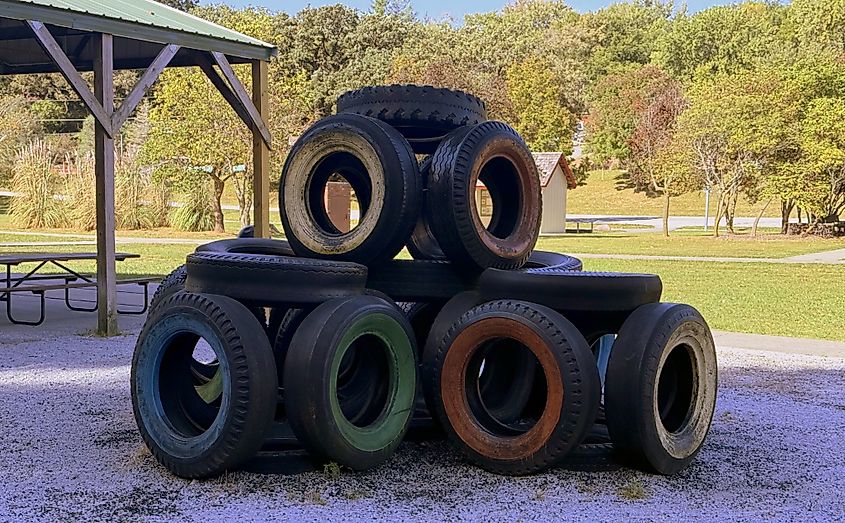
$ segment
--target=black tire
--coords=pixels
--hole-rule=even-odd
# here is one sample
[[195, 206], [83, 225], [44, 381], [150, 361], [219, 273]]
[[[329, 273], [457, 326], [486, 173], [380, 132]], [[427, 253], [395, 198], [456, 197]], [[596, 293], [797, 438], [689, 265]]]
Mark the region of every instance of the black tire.
[[529, 300], [560, 311], [581, 311], [593, 314], [600, 312], [630, 312], [642, 305], [659, 301], [662, 291], [662, 284], [659, 276], [642, 274], [587, 272], [549, 268], [540, 268], [517, 271], [507, 271], [495, 269], [484, 270], [478, 281], [478, 289], [484, 300], [505, 299]]
[[[276, 378], [272, 352], [259, 322], [244, 306], [229, 298], [180, 292], [166, 298], [147, 321], [137, 341], [131, 368], [131, 391], [134, 414], [143, 440], [158, 461], [177, 476], [189, 478], [209, 477], [237, 468], [257, 452], [273, 416], [276, 400]], [[206, 384], [193, 381], [191, 365], [194, 347], [200, 338], [205, 339], [215, 352], [219, 365], [219, 394], [203, 399], [198, 388]]]
[[433, 370], [439, 347], [443, 339], [447, 334], [450, 327], [456, 322], [468, 311], [483, 302], [479, 294], [474, 291], [467, 291], [454, 296], [441, 307], [431, 325], [422, 351], [421, 368], [421, 379], [425, 401], [429, 412], [434, 412], [435, 391], [429, 387], [432, 383], [424, 377], [430, 374]]
[[[410, 303], [406, 302], [399, 304], [410, 324], [414, 334], [417, 350], [421, 351], [425, 344], [426, 339], [439, 312], [444, 302], [424, 302]], [[428, 430], [437, 428], [432, 416], [427, 407], [422, 387], [422, 380], [418, 380], [414, 406], [414, 412], [411, 424], [411, 430], [419, 429]], [[422, 354], [418, 352], [418, 359], [421, 368]]]
[[[436, 357], [424, 379], [430, 382], [427, 388], [434, 391], [435, 413], [450, 439], [472, 462], [491, 472], [510, 475], [523, 475], [542, 471], [557, 463], [583, 440], [595, 420], [600, 398], [599, 376], [585, 340], [573, 325], [558, 313], [546, 307], [525, 302], [503, 300], [483, 304], [468, 311], [450, 329], [439, 345]], [[513, 345], [510, 349], [530, 354], [536, 367], [529, 398], [524, 403], [520, 412], [497, 412], [489, 407], [482, 384], [489, 365], [495, 364], [495, 355], [501, 343]]]
[[280, 256], [269, 256], [254, 254], [231, 254], [212, 252], [201, 252], [188, 255], [186, 265], [188, 274], [186, 285], [187, 291], [223, 295], [251, 305], [267, 306], [317, 304], [332, 298], [362, 294], [368, 273], [366, 267], [354, 263]]
[[709, 327], [698, 311], [689, 305], [662, 303], [641, 306], [628, 318], [622, 327], [611, 350], [605, 385], [605, 408], [609, 433], [618, 456], [626, 462], [662, 474], [674, 474], [684, 469], [697, 455], [708, 433], [715, 407], [718, 384], [715, 347]]
[[407, 249], [413, 258], [419, 260], [447, 260], [446, 255], [444, 254], [432, 232], [426, 214], [428, 194], [428, 181], [430, 174], [432, 157], [428, 155], [419, 166], [421, 180], [424, 188], [422, 205], [420, 214], [407, 244]]
[[196, 248], [195, 252], [208, 252], [241, 254], [253, 254], [283, 256], [296, 256], [288, 241], [260, 238], [243, 237], [245, 238], [224, 239], [211, 242], [201, 245]]
[[[475, 268], [515, 269], [525, 264], [538, 239], [542, 212], [539, 178], [536, 165], [529, 149], [515, 130], [501, 122], [490, 121], [456, 131], [441, 143], [434, 154], [429, 178], [426, 217], [441, 249], [453, 263]], [[481, 221], [475, 199], [476, 186], [479, 180], [485, 184], [493, 202], [493, 214], [487, 228]]]
[[152, 315], [153, 311], [168, 297], [180, 291], [184, 290], [187, 272], [184, 264], [176, 268], [163, 279], [158, 285], [149, 305], [149, 315]]
[[474, 288], [477, 274], [464, 270], [446, 261], [422, 260], [393, 260], [376, 266], [370, 267], [368, 271], [367, 287], [384, 293], [398, 301], [426, 301], [447, 300], [460, 293]]
[[442, 138], [457, 127], [476, 124], [487, 120], [487, 113], [485, 105], [481, 99], [461, 91], [428, 86], [406, 85], [391, 85], [385, 86], [366, 87], [345, 93], [337, 99], [337, 113], [354, 113], [380, 119], [398, 130], [410, 143], [416, 154], [432, 154]]
[[[382, 463], [392, 455], [406, 433], [412, 414], [416, 377], [416, 363], [413, 334], [407, 320], [397, 307], [373, 295], [331, 300], [317, 307], [297, 329], [289, 348], [284, 371], [285, 399], [288, 418], [297, 437], [310, 452], [317, 456], [357, 470], [370, 469]], [[362, 401], [358, 394], [360, 382], [365, 382], [369, 396]], [[351, 388], [354, 396], [350, 405], [342, 397], [347, 388]], [[345, 364], [344, 360], [357, 362], [357, 366]], [[348, 370], [349, 376], [342, 375], [344, 368]]]
[[552, 252], [540, 251], [535, 250], [530, 255], [523, 269], [551, 269], [563, 271], [583, 271], [583, 265], [580, 259], [564, 254]]
[[[305, 132], [296, 142], [287, 157], [281, 179], [279, 196], [281, 217], [287, 239], [297, 255], [352, 261], [369, 264], [392, 259], [403, 247], [410, 235], [420, 210], [421, 185], [416, 159], [406, 140], [394, 129], [379, 120], [355, 114], [341, 114], [322, 119]], [[358, 198], [361, 215], [358, 225], [348, 232], [338, 230], [329, 217], [323, 202], [324, 187], [330, 176], [339, 173], [348, 181]]]
[[284, 395], [284, 368], [286, 357], [296, 331], [308, 315], [313, 310], [313, 306], [308, 308], [293, 308], [287, 309], [280, 320], [272, 345], [276, 367], [278, 383], [278, 402], [275, 417], [275, 421], [280, 421], [286, 418], [286, 413]]

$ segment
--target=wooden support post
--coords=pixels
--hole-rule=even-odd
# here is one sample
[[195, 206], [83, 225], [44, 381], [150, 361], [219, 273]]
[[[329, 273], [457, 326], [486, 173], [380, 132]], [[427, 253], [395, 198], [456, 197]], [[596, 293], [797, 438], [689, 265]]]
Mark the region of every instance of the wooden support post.
[[[115, 254], [115, 160], [114, 139], [98, 118], [95, 127], [96, 218], [97, 232], [97, 292], [98, 314], [98, 335], [111, 336], [118, 334]], [[97, 33], [94, 38], [94, 94], [110, 127], [114, 111], [113, 60], [113, 39], [111, 35]]]
[[[254, 194], [253, 198], [254, 206], [254, 231], [255, 237], [270, 238], [269, 207], [269, 191], [270, 151], [269, 146], [258, 126], [254, 125], [251, 128], [253, 136], [253, 173], [254, 179], [253, 186]], [[252, 66], [252, 100], [260, 118], [264, 121], [269, 120], [268, 79], [268, 63], [264, 61], [253, 61]]]

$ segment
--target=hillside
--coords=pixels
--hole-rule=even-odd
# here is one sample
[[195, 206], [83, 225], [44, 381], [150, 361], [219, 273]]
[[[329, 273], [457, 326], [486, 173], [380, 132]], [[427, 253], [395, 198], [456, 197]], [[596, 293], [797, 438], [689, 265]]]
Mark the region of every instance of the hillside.
[[[606, 171], [593, 171], [585, 182], [575, 189], [569, 191], [567, 199], [567, 214], [583, 214], [641, 216], [661, 216], [663, 211], [663, 200], [659, 197], [649, 197], [644, 193], [628, 188], [622, 188], [620, 177], [623, 171], [608, 170]], [[703, 216], [705, 208], [705, 196], [702, 190], [671, 199], [670, 214], [677, 216]], [[751, 205], [741, 196], [737, 206], [737, 216], [756, 216], [762, 206], [762, 203]], [[767, 210], [765, 216], [779, 216], [779, 208], [774, 201]], [[711, 196], [710, 216], [714, 215], [718, 195], [714, 192]]]

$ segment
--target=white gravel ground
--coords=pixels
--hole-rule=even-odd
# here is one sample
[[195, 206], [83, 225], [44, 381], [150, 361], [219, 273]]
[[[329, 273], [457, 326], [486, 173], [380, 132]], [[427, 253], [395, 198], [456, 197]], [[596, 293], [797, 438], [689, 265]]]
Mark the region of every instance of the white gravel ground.
[[712, 431], [697, 461], [685, 472], [671, 479], [624, 469], [613, 472], [590, 473], [559, 470], [528, 478], [500, 478], [467, 465], [443, 443], [405, 443], [396, 457], [379, 470], [366, 474], [343, 473], [338, 477], [319, 472], [290, 475], [263, 475], [240, 472], [212, 481], [183, 481], [158, 466], [139, 439], [132, 415], [128, 389], [129, 363], [135, 335], [108, 340], [72, 335], [45, 338], [44, 331], [4, 328], [0, 333], [0, 521], [83, 520], [87, 521], [338, 520], [429, 520], [509, 521], [544, 520], [628, 521], [632, 520], [829, 521], [845, 519], [845, 357], [820, 357], [734, 349], [719, 349], [721, 389]]

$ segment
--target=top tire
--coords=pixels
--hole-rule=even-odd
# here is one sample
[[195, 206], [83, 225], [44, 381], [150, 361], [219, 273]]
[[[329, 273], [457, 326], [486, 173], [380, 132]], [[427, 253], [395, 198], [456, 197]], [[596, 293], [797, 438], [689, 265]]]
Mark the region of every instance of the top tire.
[[354, 113], [379, 119], [394, 127], [407, 138], [416, 154], [429, 154], [434, 152], [440, 140], [447, 134], [458, 127], [480, 123], [487, 120], [487, 112], [484, 102], [478, 98], [465, 92], [429, 86], [402, 85], [366, 87], [343, 94], [337, 100], [337, 113]]
[[[285, 163], [279, 190], [280, 212], [286, 237], [297, 256], [352, 261], [365, 264], [374, 264], [391, 259], [400, 251], [410, 236], [420, 209], [421, 184], [416, 159], [408, 143], [395, 129], [376, 119], [355, 114], [339, 114], [322, 119], [300, 137], [291, 150]], [[331, 176], [340, 175], [352, 186], [359, 203], [361, 216], [357, 226], [348, 231], [340, 231], [328, 216], [323, 194]]]

